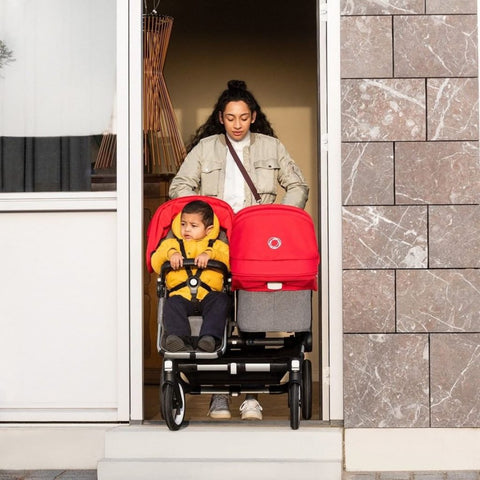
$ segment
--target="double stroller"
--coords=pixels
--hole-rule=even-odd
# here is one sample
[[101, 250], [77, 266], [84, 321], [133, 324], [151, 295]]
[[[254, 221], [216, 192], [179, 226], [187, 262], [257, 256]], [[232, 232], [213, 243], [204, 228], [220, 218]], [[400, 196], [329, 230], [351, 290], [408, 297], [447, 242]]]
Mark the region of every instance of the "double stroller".
[[[163, 265], [157, 279], [158, 309], [157, 350], [164, 356], [160, 385], [161, 414], [170, 430], [177, 430], [184, 424], [186, 408], [186, 394], [227, 394], [234, 397], [243, 394], [287, 394], [291, 429], [299, 429], [300, 417], [310, 420], [312, 413], [312, 365], [304, 353], [312, 351], [312, 291], [316, 290], [319, 259], [317, 241], [311, 217], [300, 208], [275, 204], [246, 207], [235, 215], [227, 203], [213, 197], [189, 196], [168, 201], [160, 206], [153, 216], [147, 231], [146, 259], [148, 268], [153, 271], [149, 260], [161, 241], [169, 236], [171, 222], [187, 203], [193, 200], [203, 200], [211, 205], [220, 222], [222, 239], [229, 242], [231, 274], [223, 263], [210, 260], [206, 268], [220, 271], [223, 276], [223, 290], [233, 297], [231, 313], [226, 322], [223, 338], [215, 352], [191, 351], [170, 352], [164, 346], [163, 305], [169, 295], [165, 278], [171, 268], [168, 261]], [[189, 317], [192, 338], [199, 335], [202, 317]], [[194, 267], [193, 260], [186, 260], [183, 267], [190, 270]]]

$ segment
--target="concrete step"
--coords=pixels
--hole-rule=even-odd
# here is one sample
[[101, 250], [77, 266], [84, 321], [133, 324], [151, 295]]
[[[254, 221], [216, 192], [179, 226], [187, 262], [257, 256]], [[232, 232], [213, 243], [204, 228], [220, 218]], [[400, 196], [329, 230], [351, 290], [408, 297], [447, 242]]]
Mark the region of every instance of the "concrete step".
[[232, 480], [243, 479], [290, 479], [294, 478], [332, 480], [340, 480], [342, 469], [342, 429], [324, 426], [318, 422], [303, 422], [298, 430], [291, 430], [284, 422], [216, 424], [196, 423], [175, 432], [169, 431], [165, 425], [124, 426], [114, 428], [106, 433], [105, 456], [98, 464], [98, 480], [149, 479], [156, 478], [182, 480], [187, 479]]

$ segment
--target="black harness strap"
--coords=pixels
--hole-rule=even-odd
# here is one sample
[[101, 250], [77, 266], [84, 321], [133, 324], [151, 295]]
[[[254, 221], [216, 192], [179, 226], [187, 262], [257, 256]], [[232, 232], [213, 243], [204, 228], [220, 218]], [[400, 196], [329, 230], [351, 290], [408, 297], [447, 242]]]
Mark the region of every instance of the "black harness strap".
[[[199, 314], [199, 309], [198, 307], [199, 301], [197, 297], [198, 288], [201, 287], [210, 292], [212, 291], [212, 288], [207, 284], [201, 280], [201, 274], [205, 270], [199, 267], [194, 275], [190, 266], [184, 266], [188, 277], [186, 281], [176, 285], [170, 289], [170, 292], [176, 291], [184, 287], [189, 287], [192, 298], [192, 302], [194, 305], [194, 310]], [[184, 244], [183, 239], [177, 238], [180, 248], [181, 253], [184, 258], [188, 258], [187, 257]], [[208, 243], [208, 247], [212, 247], [216, 239], [210, 239]]]

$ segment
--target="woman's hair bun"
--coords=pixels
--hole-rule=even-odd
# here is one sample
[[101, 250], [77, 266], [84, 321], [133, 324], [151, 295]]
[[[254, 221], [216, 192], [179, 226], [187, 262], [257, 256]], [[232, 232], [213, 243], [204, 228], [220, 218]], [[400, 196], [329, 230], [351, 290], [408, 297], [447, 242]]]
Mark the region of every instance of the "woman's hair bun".
[[247, 88], [246, 84], [244, 81], [240, 80], [231, 80], [229, 81], [228, 82], [228, 89], [231, 90], [246, 90]]

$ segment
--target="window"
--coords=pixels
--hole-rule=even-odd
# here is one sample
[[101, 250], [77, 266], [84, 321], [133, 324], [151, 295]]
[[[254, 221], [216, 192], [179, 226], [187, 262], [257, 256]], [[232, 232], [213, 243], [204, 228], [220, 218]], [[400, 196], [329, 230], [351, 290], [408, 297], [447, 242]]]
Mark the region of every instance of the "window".
[[0, 192], [92, 191], [115, 188], [115, 139], [116, 0], [85, 0], [80, 2], [71, 0], [4, 0], [0, 5], [0, 45], [3, 58], [0, 65]]

